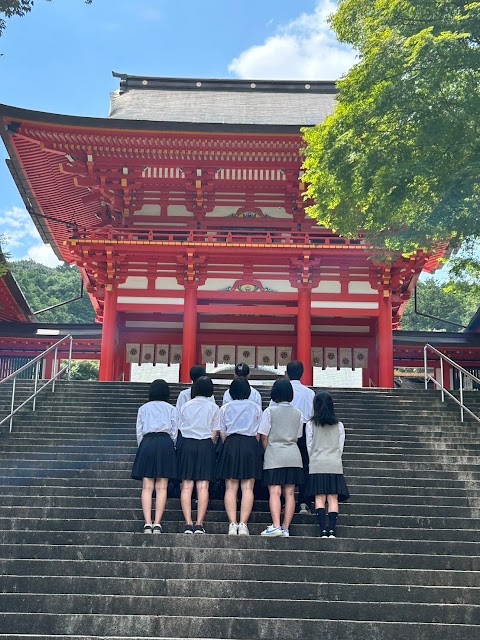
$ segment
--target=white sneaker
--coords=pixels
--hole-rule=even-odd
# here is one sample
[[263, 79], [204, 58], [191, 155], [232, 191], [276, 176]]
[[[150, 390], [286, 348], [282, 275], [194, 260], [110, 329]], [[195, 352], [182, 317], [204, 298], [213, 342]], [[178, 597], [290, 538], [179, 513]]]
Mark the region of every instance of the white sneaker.
[[305, 503], [301, 503], [300, 505], [299, 514], [303, 515], [307, 515], [311, 514], [311, 512], [307, 504]]
[[228, 531], [228, 535], [237, 535], [239, 526], [235, 523], [230, 523]]
[[266, 529], [261, 532], [262, 537], [263, 536], [272, 537], [282, 537], [283, 535], [283, 530], [279, 527], [274, 527], [273, 525], [269, 525]]
[[290, 536], [289, 531], [289, 529], [282, 529], [282, 537], [288, 537]]
[[249, 532], [247, 525], [244, 523], [239, 523], [238, 528], [238, 535], [244, 535], [246, 536], [250, 535]]

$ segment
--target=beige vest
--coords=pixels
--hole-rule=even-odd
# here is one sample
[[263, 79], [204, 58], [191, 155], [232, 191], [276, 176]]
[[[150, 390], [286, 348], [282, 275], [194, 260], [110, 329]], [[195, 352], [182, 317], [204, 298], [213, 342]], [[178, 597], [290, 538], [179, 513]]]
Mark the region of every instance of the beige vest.
[[343, 470], [342, 459], [339, 444], [339, 427], [338, 423], [334, 425], [317, 426], [312, 423], [313, 431], [313, 439], [311, 451], [309, 458], [309, 474], [343, 474]]
[[300, 413], [297, 409], [289, 405], [283, 405], [279, 404], [270, 408], [271, 416], [271, 429], [268, 438], [268, 445], [265, 451], [264, 462], [264, 470], [291, 467], [302, 468], [302, 461], [300, 452], [297, 443]]

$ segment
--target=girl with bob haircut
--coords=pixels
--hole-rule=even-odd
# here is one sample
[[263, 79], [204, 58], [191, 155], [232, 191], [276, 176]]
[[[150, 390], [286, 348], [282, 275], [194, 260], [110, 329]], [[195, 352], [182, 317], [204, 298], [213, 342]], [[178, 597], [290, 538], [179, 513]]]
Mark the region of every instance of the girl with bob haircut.
[[[149, 534], [159, 534], [163, 532], [161, 521], [166, 507], [168, 480], [177, 477], [177, 470], [175, 444], [178, 432], [178, 414], [175, 408], [168, 402], [170, 394], [169, 386], [163, 379], [157, 379], [151, 383], [149, 391], [149, 401], [140, 407], [137, 415], [136, 432], [138, 448], [132, 470], [131, 478], [142, 481], [141, 503], [145, 520], [144, 533]], [[156, 493], [155, 508], [155, 518], [152, 525], [152, 498], [154, 489]]]
[[[254, 497], [253, 491], [255, 480], [262, 478], [261, 449], [258, 442], [257, 432], [262, 413], [261, 408], [254, 402], [248, 399], [250, 395], [250, 385], [244, 376], [233, 379], [229, 389], [232, 400], [220, 408], [220, 433], [224, 446], [219, 460], [217, 477], [226, 481], [226, 487], [224, 499], [225, 508], [229, 521], [228, 535], [249, 535], [247, 523], [253, 507]], [[242, 494], [239, 523], [237, 521], [237, 495], [240, 484]]]
[[[322, 538], [336, 538], [336, 523], [338, 515], [339, 503], [347, 500], [350, 496], [343, 474], [342, 456], [345, 438], [345, 432], [344, 425], [335, 416], [333, 400], [330, 394], [326, 392], [318, 392], [315, 396], [313, 406], [314, 415], [306, 425], [306, 442], [309, 455], [309, 478], [307, 486], [307, 494], [315, 496], [315, 502], [316, 514]], [[328, 527], [326, 523], [326, 516], [325, 501], [328, 505]]]
[[[276, 381], [272, 387], [271, 394], [272, 404], [264, 411], [258, 432], [265, 448], [263, 480], [269, 490], [269, 503], [272, 519], [272, 523], [260, 534], [269, 537], [289, 537], [289, 527], [295, 512], [295, 485], [302, 483], [304, 478], [302, 458], [297, 442], [303, 432], [303, 417], [301, 412], [291, 405], [294, 394], [291, 382], [286, 379]], [[284, 513], [282, 525], [280, 525], [281, 509], [281, 497], [282, 491], [285, 499]]]
[[[191, 391], [192, 399], [186, 402], [180, 410], [180, 423], [179, 428], [182, 435], [178, 449], [178, 477], [181, 481], [181, 506], [185, 521], [184, 534], [206, 534], [203, 524], [208, 507], [209, 497], [209, 483], [214, 477], [215, 450], [214, 445], [219, 437], [219, 407], [210, 400], [213, 394], [213, 381], [205, 375], [198, 378], [193, 385]], [[198, 501], [196, 522], [194, 527], [192, 517], [192, 494], [195, 483]]]

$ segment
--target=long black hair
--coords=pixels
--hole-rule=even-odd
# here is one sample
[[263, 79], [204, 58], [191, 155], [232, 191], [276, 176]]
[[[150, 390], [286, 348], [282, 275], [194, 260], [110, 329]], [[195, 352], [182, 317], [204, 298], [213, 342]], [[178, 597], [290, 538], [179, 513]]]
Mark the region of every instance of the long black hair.
[[316, 392], [313, 403], [313, 414], [312, 421], [315, 426], [333, 425], [338, 424], [338, 420], [335, 415], [333, 400], [330, 394], [324, 391]]

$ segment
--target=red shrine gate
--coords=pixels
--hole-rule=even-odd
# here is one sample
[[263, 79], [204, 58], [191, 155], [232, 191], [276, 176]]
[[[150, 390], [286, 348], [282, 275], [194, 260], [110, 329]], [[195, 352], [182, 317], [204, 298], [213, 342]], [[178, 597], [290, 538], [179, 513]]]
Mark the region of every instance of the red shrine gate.
[[109, 119], [64, 116], [0, 107], [11, 172], [39, 231], [61, 259], [78, 266], [102, 327], [100, 380], [129, 379], [130, 362], [181, 362], [181, 381], [188, 382], [190, 366], [201, 361], [232, 362], [239, 359], [260, 364], [276, 364], [299, 358], [307, 365], [303, 381], [312, 385], [312, 365], [357, 366], [364, 370], [364, 384], [393, 387], [393, 329], [422, 269], [435, 270], [442, 252], [432, 257], [423, 253], [388, 264], [376, 263], [361, 239], [347, 240], [317, 225], [305, 215], [301, 165], [301, 126], [313, 125], [333, 110], [336, 87], [329, 82], [261, 82], [143, 78], [121, 75], [121, 88], [113, 94]]

